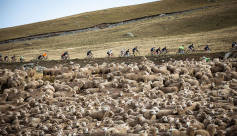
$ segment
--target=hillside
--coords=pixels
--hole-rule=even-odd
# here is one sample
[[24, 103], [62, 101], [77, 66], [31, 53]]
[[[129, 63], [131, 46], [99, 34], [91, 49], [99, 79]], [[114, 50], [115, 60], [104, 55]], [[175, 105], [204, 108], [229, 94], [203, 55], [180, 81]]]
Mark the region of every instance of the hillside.
[[[132, 6], [109, 9], [105, 10], [86, 13], [58, 19], [21, 26], [3, 29], [0, 30], [0, 40], [4, 40], [13, 38], [24, 37], [30, 35], [61, 31], [73, 30], [78, 29], [73, 26], [75, 25], [80, 26], [80, 29], [89, 27], [105, 23], [112, 23], [141, 17], [182, 11], [190, 9], [195, 9], [203, 7], [207, 7], [198, 10], [166, 16], [154, 18], [110, 28], [84, 32], [63, 36], [25, 42], [13, 43], [2, 45], [0, 49], [1, 53], [11, 55], [16, 54], [17, 56], [24, 55], [28, 61], [35, 58], [41, 53], [47, 51], [50, 59], [58, 60], [63, 52], [67, 50], [69, 51], [71, 58], [85, 58], [86, 52], [91, 49], [93, 51], [94, 57], [106, 57], [106, 51], [113, 47], [116, 56], [118, 55], [121, 48], [132, 48], [137, 45], [142, 55], [147, 55], [152, 46], [161, 47], [167, 46], [171, 53], [175, 53], [180, 45], [184, 44], [186, 48], [189, 44], [193, 43], [196, 48], [202, 49], [205, 45], [209, 44], [213, 52], [227, 51], [231, 43], [236, 41], [237, 27], [237, 18], [236, 20], [237, 12], [236, 8], [237, 4], [237, 1], [223, 0], [215, 2], [209, 2], [202, 0], [197, 1], [193, 0], [165, 0], [161, 1]], [[133, 38], [125, 35], [129, 32], [135, 35]], [[33, 43], [30, 45], [24, 43], [26, 43]]]

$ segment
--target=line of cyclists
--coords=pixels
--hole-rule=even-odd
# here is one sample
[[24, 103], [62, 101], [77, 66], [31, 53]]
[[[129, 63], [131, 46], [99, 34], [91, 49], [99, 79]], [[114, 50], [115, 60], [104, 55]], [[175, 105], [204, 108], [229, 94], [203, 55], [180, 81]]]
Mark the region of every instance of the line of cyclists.
[[[2, 58], [2, 55], [0, 54], [0, 62], [16, 62], [17, 60], [15, 55], [14, 56], [10, 57], [10, 59], [9, 59], [9, 56], [7, 55], [5, 57]], [[23, 55], [20, 57], [20, 62], [24, 62], [25, 61], [24, 55]], [[11, 59], [11, 60], [10, 59]]]
[[[150, 51], [151, 51], [151, 55], [157, 55], [165, 53], [167, 53], [167, 49], [165, 45], [165, 47], [161, 49], [160, 47], [156, 49], [155, 50], [155, 46], [153, 47], [152, 47]], [[125, 52], [125, 48], [124, 48], [120, 51], [121, 53], [120, 55], [121, 57], [126, 56], [131, 56], [130, 50], [128, 48]], [[40, 60], [44, 60], [48, 59], [47, 52], [43, 53], [45, 54], [40, 54], [37, 59]], [[61, 59], [67, 59], [71, 58], [69, 56], [68, 50], [61, 55]], [[7, 54], [3, 59], [1, 54], [0, 53], [0, 61], [10, 62], [8, 56]], [[181, 47], [180, 45], [178, 52], [179, 54], [184, 53], [185, 53], [184, 45], [182, 45]], [[188, 48], [189, 49], [188, 52], [192, 53], [195, 49], [192, 43]], [[93, 57], [92, 50], [89, 50], [87, 53], [87, 58], [91, 58]], [[136, 53], [139, 52], [136, 45], [136, 47], [132, 49], [132, 52], [135, 57], [136, 55]], [[107, 57], [113, 57], [112, 49], [111, 48], [108, 52], [107, 50]], [[235, 41], [232, 45], [232, 49], [234, 50], [237, 49], [237, 44]], [[205, 52], [209, 52], [211, 51], [209, 47], [209, 45], [207, 45], [204, 49]], [[11, 57], [11, 61], [14, 62], [16, 62], [16, 57], [15, 55]], [[23, 54], [20, 58], [20, 62], [26, 61]]]
[[[152, 55], [156, 55], [157, 53], [157, 55], [165, 53], [167, 53], [166, 45], [163, 49], [162, 47], [162, 51], [160, 47], [157, 49], [155, 49], [155, 46], [151, 48], [150, 51], [151, 51], [150, 54]], [[183, 45], [179, 47], [178, 53], [180, 54], [185, 53], [184, 45]], [[191, 45], [189, 45], [188, 49], [189, 49], [187, 53], [191, 53], [191, 52], [195, 51], [195, 49], [192, 43]], [[211, 51], [209, 47], [209, 45], [207, 45], [204, 49], [205, 52], [210, 52]]]

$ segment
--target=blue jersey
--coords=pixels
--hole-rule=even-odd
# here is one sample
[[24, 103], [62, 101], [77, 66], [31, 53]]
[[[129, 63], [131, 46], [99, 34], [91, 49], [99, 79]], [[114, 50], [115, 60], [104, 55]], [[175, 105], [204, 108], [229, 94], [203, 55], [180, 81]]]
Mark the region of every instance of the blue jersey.
[[191, 45], [188, 47], [189, 49], [194, 48], [193, 45]]
[[137, 52], [137, 48], [135, 46], [135, 48], [134, 47], [132, 51], [135, 52], [136, 49]]

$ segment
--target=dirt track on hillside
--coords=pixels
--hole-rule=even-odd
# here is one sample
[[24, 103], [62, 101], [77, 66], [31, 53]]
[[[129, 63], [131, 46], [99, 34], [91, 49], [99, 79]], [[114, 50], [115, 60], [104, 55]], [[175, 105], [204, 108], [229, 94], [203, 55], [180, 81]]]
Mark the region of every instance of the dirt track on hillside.
[[[84, 59], [80, 59], [62, 60], [58, 60], [38, 61], [26, 62], [6, 63], [0, 63], [0, 69], [5, 69], [5, 68], [13, 70], [18, 69], [24, 64], [31, 63], [35, 63], [35, 65], [42, 66], [49, 68], [51, 68], [56, 65], [62, 64], [64, 66], [68, 66], [73, 65], [69, 63], [72, 62], [74, 62], [74, 64], [80, 64], [81, 68], [82, 67], [88, 64], [94, 65], [96, 63], [100, 65], [101, 64], [105, 62], [108, 63], [113, 63], [111, 62], [118, 63], [123, 63], [130, 64], [138, 61], [139, 59], [140, 61], [141, 56], [138, 56], [134, 57], [120, 57], [108, 58], [104, 58]], [[153, 56], [146, 56], [149, 60], [153, 61], [156, 65], [161, 64], [162, 60], [168, 61], [171, 59], [169, 58], [174, 58], [177, 60], [185, 60], [188, 58], [189, 60], [193, 59], [197, 60], [201, 60], [199, 59], [204, 56], [207, 57], [212, 58], [220, 56], [224, 56], [226, 52], [222, 52], [218, 53], [196, 53], [179, 55], [171, 54], [167, 55]], [[231, 56], [236, 56], [237, 54], [236, 50], [234, 53], [233, 51]]]

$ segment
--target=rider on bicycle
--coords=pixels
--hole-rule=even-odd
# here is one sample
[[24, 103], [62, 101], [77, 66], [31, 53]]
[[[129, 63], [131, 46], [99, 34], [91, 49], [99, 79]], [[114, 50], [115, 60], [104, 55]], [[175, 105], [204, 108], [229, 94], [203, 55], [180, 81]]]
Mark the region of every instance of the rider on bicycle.
[[42, 55], [44, 59], [47, 59], [47, 55], [46, 52]]
[[160, 47], [157, 49], [156, 50], [157, 56], [159, 52], [161, 53]]
[[137, 50], [137, 46], [134, 48], [133, 48], [132, 52], [133, 50], [133, 55], [135, 55], [135, 51], [140, 52]]
[[189, 52], [192, 52], [194, 49], [194, 47], [192, 43], [188, 48], [189, 48]]
[[151, 48], [151, 54], [154, 55], [155, 53], [155, 46]]
[[12, 58], [11, 56], [12, 60], [13, 62], [15, 58], [15, 54]]
[[4, 61], [6, 61], [8, 57], [8, 56], [7, 54], [4, 58]]
[[91, 50], [87, 52], [87, 57], [89, 57], [93, 55], [91, 51]]
[[20, 60], [21, 62], [25, 60], [24, 55], [23, 54], [20, 58]]
[[163, 53], [165, 51], [167, 53], [166, 45], [162, 50]]
[[107, 52], [108, 56], [109, 57], [110, 57], [112, 53], [112, 49], [111, 49]]
[[210, 50], [208, 45], [203, 49], [208, 52], [210, 51]]
[[70, 55], [68, 53], [68, 51], [67, 51], [61, 55], [61, 56], [62, 59], [66, 59], [66, 55]]
[[184, 51], [185, 51], [183, 46], [184, 46], [183, 44], [180, 48], [179, 46], [179, 53], [184, 53]]
[[126, 57], [127, 56], [130, 54], [129, 49], [125, 52]]
[[125, 52], [125, 48], [121, 49], [121, 56], [123, 56]]

